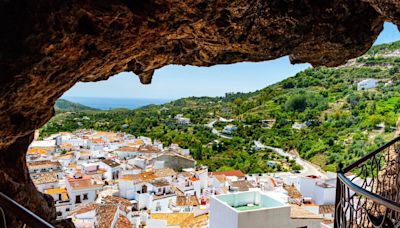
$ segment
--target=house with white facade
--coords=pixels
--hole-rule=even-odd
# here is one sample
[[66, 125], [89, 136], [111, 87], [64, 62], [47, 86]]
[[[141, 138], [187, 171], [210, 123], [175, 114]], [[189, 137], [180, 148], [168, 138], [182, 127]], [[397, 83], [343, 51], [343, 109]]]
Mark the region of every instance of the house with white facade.
[[101, 160], [98, 162], [99, 168], [105, 170], [105, 172], [103, 175], [104, 179], [107, 180], [115, 180], [119, 178], [121, 171], [122, 173], [122, 168], [120, 164], [117, 162], [111, 159], [103, 159], [105, 160]]
[[56, 161], [46, 160], [42, 160], [40, 161], [32, 161], [27, 163], [29, 173], [54, 172], [62, 172], [62, 167], [60, 163], [61, 162]]
[[276, 228], [299, 227], [320, 228], [323, 218], [319, 216], [299, 207], [292, 207], [284, 203], [265, 193], [258, 191], [249, 191], [230, 194], [212, 196], [210, 200], [210, 211], [209, 228], [218, 228], [222, 227], [239, 228], [249, 228], [247, 227], [258, 228], [272, 227]]
[[98, 193], [102, 188], [102, 185], [100, 185], [94, 182], [90, 176], [86, 176], [76, 175], [74, 177], [68, 178], [65, 180], [67, 192], [71, 202], [71, 209], [73, 209], [77, 206], [83, 203], [90, 203], [95, 201], [97, 197]]
[[130, 210], [127, 210], [127, 207], [119, 202], [104, 202], [101, 204], [93, 203], [80, 206], [73, 211], [70, 217], [71, 217], [76, 227], [108, 227], [112, 228], [133, 227], [137, 227], [139, 226], [134, 226], [131, 222]]
[[151, 159], [151, 162], [156, 163], [154, 162], [160, 161], [164, 162], [164, 167], [169, 168], [171, 168], [175, 170], [181, 170], [187, 168], [191, 168], [195, 166], [196, 162], [191, 156], [179, 154], [174, 152], [165, 152], [159, 154]]
[[195, 196], [200, 196], [202, 190], [200, 182], [201, 181], [192, 174], [188, 172], [183, 172], [178, 174], [177, 175], [177, 176], [172, 183], [173, 187], [174, 186], [186, 196], [197, 195]]
[[307, 128], [307, 125], [305, 123], [301, 123], [295, 122], [292, 126], [293, 129], [299, 130]]
[[309, 176], [299, 177], [299, 190], [303, 197], [303, 198], [307, 198], [313, 201], [318, 205], [330, 205], [335, 203], [335, 194], [336, 188], [335, 181], [330, 179], [323, 179], [319, 177], [310, 175]]
[[33, 182], [38, 190], [38, 191], [43, 192], [45, 191], [43, 190], [54, 188], [58, 188], [59, 186], [59, 180], [61, 179], [62, 175], [62, 173], [58, 172], [41, 172], [39, 173], [31, 173], [30, 175]]
[[137, 210], [150, 209], [158, 211], [168, 211], [171, 206], [175, 202], [176, 198], [175, 192], [173, 190], [169, 180], [166, 178], [172, 179], [169, 174], [161, 175], [151, 171], [149, 172], [143, 172], [139, 174], [130, 175], [126, 175], [121, 177], [118, 182], [119, 196], [131, 200], [135, 200], [134, 207]]
[[226, 125], [223, 129], [222, 132], [226, 134], [231, 134], [235, 131], [237, 130], [237, 126], [235, 125], [230, 124]]
[[54, 200], [56, 209], [57, 219], [63, 219], [67, 217], [72, 210], [71, 203], [66, 188], [63, 188], [60, 187], [56, 188], [51, 188], [44, 190], [44, 193], [52, 196]]
[[175, 119], [177, 124], [180, 125], [186, 125], [190, 124], [190, 119], [188, 118], [183, 117], [183, 114], [178, 114], [173, 118]]
[[118, 148], [118, 149], [114, 151], [117, 156], [121, 158], [130, 158], [138, 156], [155, 156], [161, 153], [162, 152], [160, 148], [150, 145], [143, 145], [139, 146], [129, 146]]
[[357, 90], [365, 90], [373, 88], [377, 87], [376, 86], [378, 81], [374, 79], [367, 79], [363, 80], [357, 83]]

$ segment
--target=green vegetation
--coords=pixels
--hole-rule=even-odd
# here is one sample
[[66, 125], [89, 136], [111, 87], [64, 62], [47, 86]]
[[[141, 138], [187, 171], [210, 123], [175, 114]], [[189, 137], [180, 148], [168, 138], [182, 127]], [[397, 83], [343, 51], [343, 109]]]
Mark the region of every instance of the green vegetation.
[[54, 107], [57, 113], [58, 112], [62, 112], [71, 111], [75, 112], [84, 111], [88, 111], [92, 110], [93, 111], [98, 109], [93, 108], [77, 103], [72, 102], [64, 99], [60, 99], [58, 100], [57, 100]]
[[[400, 49], [400, 41], [390, 44], [375, 46], [367, 54], [348, 64], [339, 68], [330, 68], [320, 67], [307, 69], [286, 80], [252, 93], [230, 93], [223, 97], [192, 97], [177, 100], [164, 105], [147, 107], [131, 111], [127, 110], [99, 111], [83, 111], [59, 114], [41, 129], [42, 136], [62, 131], [73, 131], [80, 128], [91, 128], [101, 130], [127, 132], [136, 135], [143, 135], [158, 139], [166, 144], [177, 143], [183, 147], [191, 149], [193, 157], [200, 163], [208, 165], [211, 170], [221, 170], [240, 169], [244, 172], [256, 173], [301, 169], [298, 164], [267, 150], [255, 150], [253, 141], [258, 140], [267, 145], [278, 147], [298, 153], [301, 157], [321, 166], [325, 170], [335, 171], [338, 163], [348, 164], [363, 156], [393, 137], [400, 110], [400, 56], [387, 56], [383, 54]], [[236, 119], [231, 123], [239, 128], [231, 134], [232, 139], [220, 138], [204, 125], [219, 117]], [[357, 82], [367, 78], [373, 78], [379, 80], [377, 88], [364, 91], [357, 91]], [[174, 117], [177, 113], [191, 119], [191, 124], [186, 126], [178, 126]], [[306, 128], [299, 130], [291, 128], [295, 122], [307, 124]], [[272, 129], [262, 126], [262, 120], [273, 120]], [[228, 123], [217, 122], [214, 126], [219, 131]], [[275, 161], [272, 165], [267, 161]]]

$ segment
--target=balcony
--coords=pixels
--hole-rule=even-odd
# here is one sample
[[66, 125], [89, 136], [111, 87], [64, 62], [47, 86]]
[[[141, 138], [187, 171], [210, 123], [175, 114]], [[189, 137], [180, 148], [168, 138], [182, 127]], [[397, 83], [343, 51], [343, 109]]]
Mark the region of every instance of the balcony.
[[400, 137], [398, 137], [362, 158], [346, 167], [339, 167], [337, 181], [335, 210], [335, 228], [342, 227], [400, 227], [400, 159], [399, 155], [400, 151]]
[[13, 217], [17, 219], [19, 221], [26, 225], [29, 225], [29, 227], [47, 228], [51, 228], [55, 227], [44, 220], [16, 202], [4, 194], [0, 192], [0, 227], [3, 228], [11, 227], [13, 226], [8, 226], [7, 221], [7, 217]]

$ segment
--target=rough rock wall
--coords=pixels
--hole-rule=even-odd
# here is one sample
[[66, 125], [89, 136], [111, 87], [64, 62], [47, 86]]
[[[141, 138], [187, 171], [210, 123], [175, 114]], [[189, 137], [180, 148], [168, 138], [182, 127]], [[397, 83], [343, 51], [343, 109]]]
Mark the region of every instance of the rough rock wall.
[[381, 31], [384, 19], [399, 24], [399, 0], [376, 1], [372, 0], [210, 0], [74, 0], [67, 1], [56, 0], [0, 0], [0, 163], [6, 166], [0, 166], [1, 183], [0, 189], [51, 222], [56, 217], [52, 203], [44, 203], [44, 196], [35, 191], [27, 173], [24, 159], [26, 147], [32, 139], [33, 131], [48, 121], [54, 113], [53, 106], [57, 98], [79, 81], [92, 81], [103, 80], [122, 71], [132, 71], [139, 76], [142, 83], [150, 83], [155, 70], [169, 64], [208, 66], [216, 64], [268, 60], [288, 55], [293, 63], [308, 62], [314, 65], [336, 66], [367, 51]]
[[368, 3], [380, 14], [386, 19], [384, 20], [397, 24], [397, 25], [400, 30], [400, 1], [398, 0], [363, 0]]

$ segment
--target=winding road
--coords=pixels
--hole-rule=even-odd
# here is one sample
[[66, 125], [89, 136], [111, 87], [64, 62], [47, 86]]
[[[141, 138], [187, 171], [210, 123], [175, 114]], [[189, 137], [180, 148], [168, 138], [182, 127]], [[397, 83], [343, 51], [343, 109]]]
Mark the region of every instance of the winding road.
[[294, 159], [297, 163], [303, 167], [303, 168], [300, 172], [305, 175], [312, 175], [319, 176], [323, 178], [327, 178], [326, 174], [314, 165], [307, 161], [300, 158], [300, 157], [292, 155], [280, 148], [273, 147], [269, 146], [267, 146], [258, 141], [254, 141], [255, 145], [260, 148], [264, 148], [269, 149], [278, 154], [282, 156], [289, 157], [290, 159]]
[[[300, 158], [301, 157], [295, 156], [283, 150], [284, 149], [264, 145], [259, 141], [255, 140], [254, 142], [255, 146], [260, 148], [269, 149], [278, 154], [285, 157], [289, 157], [291, 159], [295, 160], [298, 164], [302, 166], [303, 168], [300, 172], [305, 175], [312, 175], [319, 176], [323, 178], [324, 178], [328, 177], [326, 175], [321, 169], [309, 162]], [[222, 138], [231, 139], [233, 138], [231, 137], [226, 135], [214, 128], [214, 124], [219, 121], [217, 120], [210, 120], [205, 126], [211, 129], [211, 132], [216, 135]]]
[[232, 139], [233, 138], [222, 133], [216, 129], [215, 129], [213, 125], [219, 120], [211, 120], [213, 121], [209, 121], [206, 125], [206, 127], [210, 128], [212, 133], [222, 138], [228, 139]]

